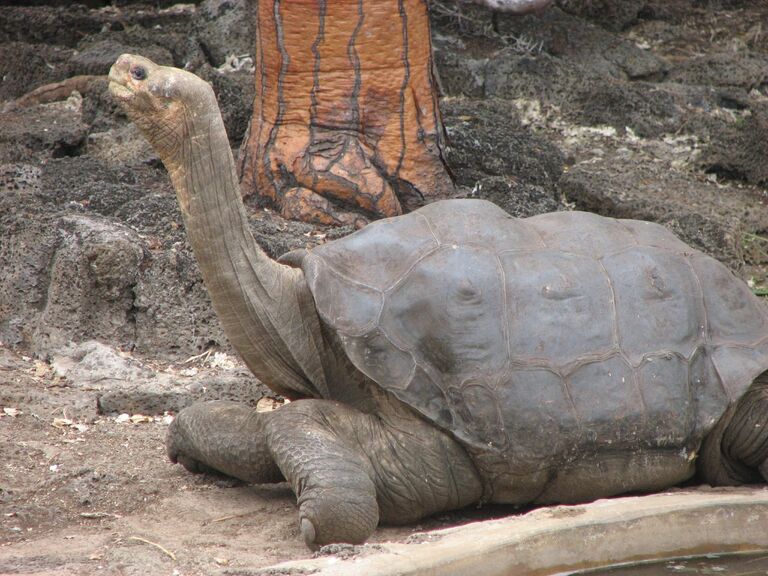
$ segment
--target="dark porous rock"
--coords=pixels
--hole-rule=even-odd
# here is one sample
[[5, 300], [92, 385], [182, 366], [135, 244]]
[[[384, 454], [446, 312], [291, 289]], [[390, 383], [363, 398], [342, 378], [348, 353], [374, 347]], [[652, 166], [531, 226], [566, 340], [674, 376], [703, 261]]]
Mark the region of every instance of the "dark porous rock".
[[269, 256], [276, 259], [290, 251], [307, 248], [348, 235], [355, 230], [350, 226], [326, 228], [319, 228], [314, 225], [302, 222], [286, 220], [270, 211], [265, 209], [260, 209], [256, 214], [251, 214], [250, 223], [252, 232], [256, 241]]
[[664, 77], [668, 63], [648, 50], [643, 50], [633, 42], [552, 7], [541, 15], [530, 15], [522, 18], [511, 15], [501, 15], [496, 25], [500, 36], [512, 36], [526, 39], [526, 43], [539, 46], [542, 51], [567, 61], [577, 62], [581, 68], [599, 76], [622, 79], [659, 79]]
[[245, 70], [228, 72], [224, 72], [204, 64], [196, 73], [209, 82], [210, 82], [215, 92], [230, 141], [237, 145], [241, 142], [248, 128], [252, 111], [252, 105], [255, 93], [255, 85], [252, 71]]
[[485, 78], [488, 59], [483, 57], [479, 58], [474, 58], [460, 39], [447, 36], [438, 36], [433, 39], [433, 56], [435, 60], [436, 67], [439, 72], [439, 82], [442, 93], [447, 95], [462, 96], [473, 98], [482, 98], [485, 93]]
[[642, 137], [655, 137], [666, 133], [677, 132], [684, 126], [688, 113], [688, 100], [686, 92], [680, 93], [675, 86], [662, 87], [652, 86], [646, 83], [629, 83], [613, 81], [597, 81], [590, 77], [575, 93], [567, 114], [582, 125], [609, 125], [623, 133], [627, 127]]
[[505, 53], [489, 60], [485, 70], [485, 97], [490, 98], [508, 99], [527, 98], [557, 105], [567, 105], [578, 87], [602, 81], [575, 66], [568, 65], [561, 60], [545, 53], [534, 55], [526, 54], [524, 55]]
[[622, 31], [636, 22], [648, 4], [647, 0], [558, 0], [557, 5], [563, 10], [571, 14], [584, 18], [612, 31]]
[[150, 251], [142, 271], [133, 288], [133, 317], [135, 328], [134, 351], [143, 354], [149, 354], [155, 357], [167, 358], [200, 353], [211, 347], [229, 349], [229, 345], [213, 309], [198, 268], [190, 249], [183, 242], [168, 249]]
[[167, 412], [175, 413], [196, 402], [203, 401], [224, 400], [233, 401], [253, 406], [263, 397], [274, 395], [247, 370], [242, 368], [235, 371], [217, 371], [192, 377], [175, 376], [168, 374], [158, 374], [153, 378], [112, 382], [110, 386], [102, 386], [96, 397], [98, 411], [103, 414], [128, 414], [161, 415]]
[[764, 185], [768, 184], [768, 117], [768, 105], [754, 105], [751, 110], [744, 113], [734, 122], [724, 126], [711, 140], [703, 151], [698, 164], [704, 171], [715, 174], [726, 179], [745, 181], [753, 184]]
[[167, 412], [176, 412], [197, 401], [218, 400], [238, 401], [253, 406], [263, 397], [271, 393], [236, 359], [225, 354], [209, 352], [201, 357], [215, 360], [214, 362], [202, 363], [194, 358], [187, 362], [166, 367], [161, 370], [140, 360], [133, 354], [118, 350], [99, 341], [88, 340], [80, 343], [70, 343], [50, 353], [52, 370], [59, 379], [65, 379], [70, 386], [95, 392], [98, 412], [102, 414], [122, 414], [161, 415]]
[[0, 44], [12, 42], [41, 43], [73, 47], [86, 35], [99, 31], [109, 20], [109, 16], [102, 11], [94, 11], [79, 3], [73, 3], [65, 7], [33, 6], [3, 6], [0, 10]]
[[89, 340], [78, 344], [68, 343], [53, 353], [51, 365], [57, 376], [65, 378], [73, 385], [83, 387], [94, 385], [104, 382], [119, 381], [132, 381], [154, 377], [153, 371], [126, 353], [122, 353], [103, 343], [93, 340]]
[[195, 31], [199, 42], [208, 59], [209, 64], [215, 67], [223, 66], [229, 56], [255, 55], [255, 42], [254, 19], [251, 7], [252, 3], [247, 0], [204, 0], [199, 7], [199, 16], [195, 21]]
[[[697, 7], [708, 2], [712, 5], [713, 0], [556, 0], [557, 6], [564, 11], [597, 24], [602, 27], [615, 32], [630, 30], [636, 25], [645, 21], [652, 20], [679, 23], [684, 22]], [[741, 0], [747, 2], [751, 0]]]
[[39, 157], [58, 157], [79, 155], [83, 152], [87, 141], [88, 127], [83, 121], [82, 112], [82, 97], [74, 96], [65, 101], [52, 103], [29, 108], [0, 113], [0, 163], [24, 162]]
[[118, 31], [104, 30], [86, 37], [77, 45], [80, 50], [84, 50], [93, 45], [108, 42], [119, 44], [130, 47], [130, 51], [147, 56], [144, 51], [144, 46], [163, 49], [172, 55], [172, 62], [174, 66], [194, 71], [207, 61], [206, 57], [200, 46], [196, 37], [192, 35], [183, 27], [155, 29], [136, 25]]
[[37, 215], [34, 219], [18, 213], [15, 221], [4, 227], [0, 255], [0, 266], [5, 271], [0, 283], [0, 337], [5, 341], [17, 342], [39, 353], [59, 347], [71, 341], [95, 337], [129, 346], [135, 338], [132, 317], [133, 290], [144, 256], [139, 238], [128, 228], [93, 215]]
[[524, 218], [547, 212], [569, 209], [557, 194], [553, 194], [551, 190], [535, 184], [522, 183], [514, 178], [498, 176], [490, 176], [479, 179], [471, 189], [467, 188], [461, 196], [469, 198], [477, 198], [491, 201], [515, 217]]
[[533, 133], [519, 122], [516, 109], [508, 102], [500, 100], [482, 101], [458, 98], [443, 100], [442, 106], [448, 139], [445, 155], [459, 189], [458, 196], [486, 199], [495, 203], [514, 216], [525, 217], [564, 208], [557, 187], [557, 183], [563, 171], [564, 159], [558, 148], [545, 139]]
[[88, 152], [89, 156], [112, 166], [140, 163], [152, 163], [159, 160], [153, 149], [149, 145], [146, 140], [134, 125], [120, 125], [122, 126], [102, 131], [91, 131], [88, 138]]
[[768, 55], [764, 54], [735, 52], [702, 55], [694, 57], [676, 64], [670, 69], [667, 81], [693, 85], [707, 85], [725, 87], [738, 87], [747, 91], [764, 88], [768, 85]]
[[[213, 347], [231, 349], [215, 315], [193, 255], [186, 241], [182, 219], [166, 173], [161, 167], [144, 163], [105, 161], [90, 155], [50, 160], [40, 168], [26, 164], [0, 165], [0, 267], [5, 271], [0, 280], [0, 340], [44, 355], [71, 341], [98, 338], [113, 345], [157, 358], [174, 358], [196, 354]], [[350, 227], [323, 232], [308, 224], [286, 221], [269, 212], [259, 211], [250, 218], [255, 238], [275, 258], [291, 250], [302, 248], [350, 233]]]
[[127, 53], [140, 54], [161, 65], [174, 65], [173, 56], [168, 50], [153, 44], [138, 46], [125, 45], [111, 40], [104, 40], [91, 44], [74, 55], [69, 62], [70, 75], [107, 75], [110, 68], [121, 54]]
[[3, 6], [0, 10], [0, 44], [14, 41], [32, 43], [42, 43], [76, 48], [84, 38], [106, 31], [117, 32], [136, 26], [154, 30], [156, 34], [166, 30], [189, 29], [191, 23], [197, 16], [197, 7], [191, 3], [176, 3], [165, 8], [149, 5], [105, 6], [100, 9], [90, 10], [83, 3], [69, 3], [64, 6], [31, 6], [27, 4], [23, 6]]
[[175, 2], [169, 5], [161, 6], [159, 2], [133, 4], [129, 2], [115, 8], [108, 7], [103, 10], [109, 17], [109, 26], [111, 30], [119, 31], [137, 26], [147, 29], [153, 29], [159, 36], [163, 32], [180, 30], [187, 31], [191, 29], [196, 18], [199, 18], [198, 2]]
[[493, 39], [498, 37], [494, 30], [494, 23], [497, 13], [482, 6], [460, 0], [434, 0], [428, 3], [433, 36], [439, 37], [444, 36], [460, 37], [470, 39]]
[[702, 177], [700, 181], [692, 180], [689, 175], [651, 161], [643, 163], [615, 156], [574, 166], [561, 178], [560, 187], [567, 200], [574, 203], [577, 209], [592, 211], [607, 216], [654, 221], [666, 225], [687, 243], [711, 255], [735, 270], [740, 270], [744, 263], [742, 243], [742, 235], [744, 230], [765, 230], [768, 226], [768, 206], [738, 189], [724, 187], [708, 181]]
[[130, 165], [111, 167], [91, 155], [78, 157], [57, 159], [48, 162], [42, 171], [40, 198], [54, 210], [68, 210], [78, 213], [91, 212], [106, 216], [112, 216], [125, 204], [143, 197], [147, 192], [136, 168]]
[[545, 139], [534, 134], [519, 122], [516, 109], [511, 103], [500, 100], [488, 100], [482, 101], [457, 98], [442, 101], [442, 107], [448, 138], [448, 145], [445, 152], [447, 161], [459, 185], [474, 186], [475, 182], [486, 176], [497, 176], [514, 179], [523, 183], [537, 185], [553, 192], [563, 171], [564, 158], [558, 148]]
[[115, 128], [122, 128], [125, 124], [125, 115], [118, 105], [108, 92], [108, 77], [102, 78], [94, 78], [90, 84], [91, 89], [83, 101], [83, 116], [84, 120], [90, 127], [90, 134], [106, 131]]
[[31, 44], [20, 42], [11, 42], [0, 45], [0, 102], [14, 99], [40, 86], [65, 79], [68, 75], [67, 63], [74, 53], [72, 49], [44, 44]]
[[723, 97], [710, 87], [689, 86], [673, 83], [628, 82], [615, 78], [597, 75], [574, 64], [568, 64], [550, 55], [522, 56], [512, 54], [489, 61], [486, 68], [485, 87], [486, 97], [513, 99], [521, 98], [535, 100], [560, 109], [565, 117], [581, 125], [609, 125], [621, 132], [628, 128], [643, 137], [655, 137], [663, 134], [684, 131], [696, 110], [708, 111], [717, 106]]
[[9, 214], [15, 205], [22, 203], [26, 204], [39, 193], [41, 186], [41, 175], [42, 171], [38, 166], [20, 163], [18, 164], [6, 164], [0, 165], [0, 204], [5, 210], [0, 211], [3, 215]]
[[39, 238], [50, 221], [38, 217], [35, 212], [39, 210], [39, 198], [41, 169], [33, 164], [0, 164], [0, 268], [3, 272], [0, 276], [0, 341], [7, 345], [20, 346], [25, 342], [24, 332], [29, 321], [44, 303], [44, 288], [42, 279], [47, 273], [48, 256], [51, 251], [39, 245], [48, 238]]

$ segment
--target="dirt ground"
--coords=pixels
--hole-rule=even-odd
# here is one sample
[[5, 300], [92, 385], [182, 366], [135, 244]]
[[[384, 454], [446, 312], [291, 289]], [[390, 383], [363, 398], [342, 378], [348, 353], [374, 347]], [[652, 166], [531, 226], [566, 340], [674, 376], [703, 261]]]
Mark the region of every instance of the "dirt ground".
[[[0, 493], [0, 574], [45, 574], [66, 575], [107, 574], [250, 574], [252, 570], [278, 562], [310, 556], [297, 530], [295, 499], [288, 485], [250, 486], [229, 478], [192, 475], [166, 460], [164, 442], [169, 417], [140, 415], [106, 416], [98, 412], [93, 388], [80, 389], [57, 377], [49, 365], [4, 349], [0, 349], [0, 378], [3, 384], [3, 406], [0, 410], [0, 443], [3, 447], [2, 486]], [[418, 526], [380, 529], [371, 542], [404, 539], [418, 532], [504, 512], [497, 508], [490, 512], [459, 514], [430, 519]]]
[[[185, 238], [168, 179], [156, 158], [104, 93], [103, 75], [120, 52], [141, 52], [160, 62], [186, 66], [214, 83], [234, 148], [243, 136], [253, 91], [247, 57], [252, 51], [244, 1], [212, 0], [189, 4], [90, 1], [79, 7], [58, 1], [0, 2], [0, 420], [0, 574], [166, 574], [170, 575], [255, 574], [268, 565], [310, 555], [298, 535], [294, 497], [286, 485], [252, 487], [226, 478], [192, 475], [166, 460], [163, 437], [174, 413], [196, 399], [233, 398], [268, 408], [270, 393], [238, 363], [213, 314]], [[759, 294], [768, 293], [768, 4], [760, 1], [564, 0], [543, 16], [520, 18], [494, 16], [480, 7], [445, 0], [432, 2], [435, 57], [444, 93], [442, 106], [450, 148], [445, 152], [462, 196], [486, 197], [518, 216], [575, 208], [661, 222], [696, 247], [725, 262]], [[266, 209], [250, 206], [254, 235], [273, 256], [350, 232], [283, 221]], [[414, 538], [423, 531], [513, 512], [507, 508], [487, 508], [440, 516], [406, 528], [379, 528], [370, 543]], [[50, 104], [17, 100], [37, 86], [84, 74], [94, 76], [68, 99]], [[337, 547], [320, 553], [356, 554], [356, 548]]]
[[[299, 535], [295, 499], [288, 484], [253, 486], [225, 477], [193, 475], [166, 460], [164, 438], [171, 416], [134, 414], [104, 416], [97, 408], [98, 385], [81, 388], [60, 377], [47, 363], [0, 348], [0, 380], [3, 386], [0, 413], [0, 444], [3, 448], [2, 483], [0, 494], [0, 574], [61, 575], [117, 574], [124, 575], [168, 574], [178, 575], [257, 574], [260, 568], [283, 561], [312, 556]], [[513, 509], [497, 506], [442, 515], [408, 527], [381, 527], [367, 545], [418, 538], [426, 531], [509, 514]], [[346, 556], [359, 552], [355, 546], [329, 546], [316, 553]], [[199, 366], [199, 370], [215, 378], [228, 369]], [[164, 370], [189, 370], [189, 364], [153, 367]]]

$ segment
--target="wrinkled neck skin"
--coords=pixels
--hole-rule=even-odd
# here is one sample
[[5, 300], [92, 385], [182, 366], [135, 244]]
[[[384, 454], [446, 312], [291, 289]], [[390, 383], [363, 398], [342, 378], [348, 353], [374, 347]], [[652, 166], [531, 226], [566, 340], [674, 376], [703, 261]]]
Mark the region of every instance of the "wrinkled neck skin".
[[[217, 105], [214, 100], [196, 108], [185, 108], [184, 133], [178, 135], [180, 144], [162, 158], [176, 190], [188, 237], [216, 312], [226, 334], [249, 368], [264, 384], [289, 398], [334, 396], [328, 390], [329, 380], [343, 378], [339, 373], [348, 370], [339, 366], [338, 355], [327, 343], [302, 271], [275, 262], [258, 246], [252, 235], [241, 199], [233, 157]], [[156, 149], [162, 153], [162, 147], [154, 142]]]

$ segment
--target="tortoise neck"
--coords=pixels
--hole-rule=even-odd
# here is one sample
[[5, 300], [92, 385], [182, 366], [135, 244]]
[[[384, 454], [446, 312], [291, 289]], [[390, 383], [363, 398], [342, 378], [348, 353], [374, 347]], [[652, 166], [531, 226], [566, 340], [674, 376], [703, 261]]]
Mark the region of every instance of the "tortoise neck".
[[171, 157], [163, 159], [171, 177], [185, 222], [188, 235], [193, 235], [198, 228], [195, 224], [206, 219], [223, 215], [221, 209], [231, 208], [225, 211], [242, 217], [240, 224], [246, 224], [245, 214], [240, 201], [239, 189], [234, 161], [223, 123], [219, 114], [187, 112], [184, 119], [184, 134], [176, 153]]
[[301, 272], [273, 261], [254, 240], [241, 198], [233, 156], [222, 120], [215, 100], [207, 107], [211, 112], [188, 111], [185, 120], [185, 133], [182, 143], [173, 157], [164, 159], [176, 191], [187, 234], [217, 315], [227, 336], [253, 373], [263, 382], [278, 392], [290, 397], [316, 395], [310, 382], [315, 379], [317, 370], [312, 362], [297, 360], [290, 349], [290, 332], [301, 332], [301, 321], [296, 312], [297, 300], [312, 299]]

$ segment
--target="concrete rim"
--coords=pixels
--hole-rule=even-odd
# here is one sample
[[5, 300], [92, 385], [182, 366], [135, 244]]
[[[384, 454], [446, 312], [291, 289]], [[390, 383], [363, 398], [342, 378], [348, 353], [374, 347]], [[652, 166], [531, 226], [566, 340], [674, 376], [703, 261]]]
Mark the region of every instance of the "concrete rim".
[[428, 533], [423, 543], [387, 543], [362, 548], [361, 553], [351, 558], [326, 557], [283, 563], [258, 571], [265, 574], [311, 574], [315, 576], [463, 576], [541, 576], [618, 564], [721, 552], [742, 552], [768, 550], [768, 486], [715, 489], [685, 489], [644, 496], [608, 499], [582, 505], [541, 508], [523, 515], [488, 521]]

